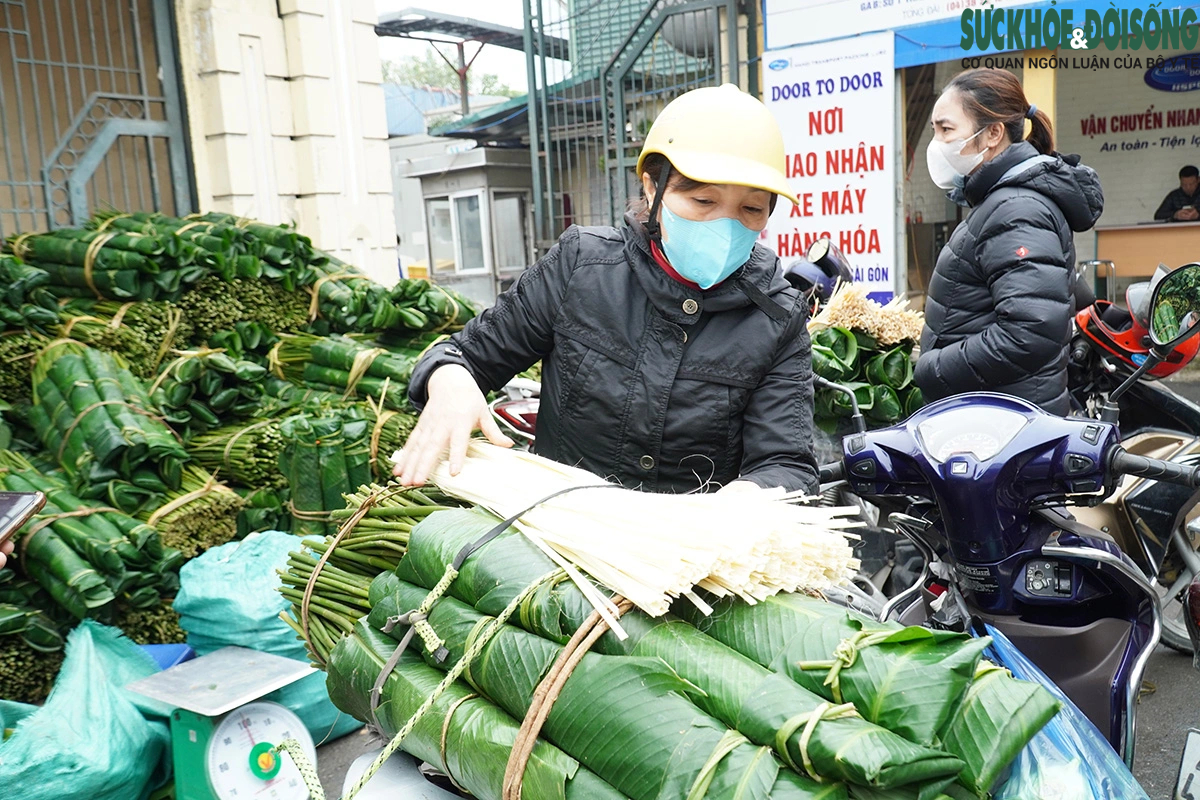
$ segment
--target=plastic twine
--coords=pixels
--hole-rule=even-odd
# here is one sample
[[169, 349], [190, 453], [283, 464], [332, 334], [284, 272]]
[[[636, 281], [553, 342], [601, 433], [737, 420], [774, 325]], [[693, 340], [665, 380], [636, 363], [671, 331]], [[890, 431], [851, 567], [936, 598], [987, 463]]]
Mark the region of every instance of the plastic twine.
[[204, 220], [193, 220], [178, 228], [175, 232], [176, 235], [180, 235], [193, 228], [203, 225], [210, 229], [214, 227], [214, 223]]
[[[164, 419], [143, 408], [123, 401], [108, 400], [94, 403], [88, 406], [76, 416], [63, 435], [57, 454], [57, 459], [61, 462], [65, 448], [70, 436], [85, 416], [95, 410], [103, 406], [116, 405], [124, 407], [134, 412], [163, 423]], [[172, 429], [168, 427], [177, 440], [182, 443], [181, 437]]]
[[178, 356], [161, 371], [149, 388], [147, 394], [152, 396], [169, 376], [171, 371], [187, 360], [193, 358], [201, 358], [209, 355], [227, 352], [222, 348], [202, 348], [195, 350], [182, 351], [176, 350], [169, 351]]
[[19, 258], [25, 258], [29, 252], [29, 248], [26, 243], [32, 236], [39, 235], [33, 232], [29, 232], [17, 236], [10, 245], [11, 252]]
[[30, 526], [25, 535], [29, 537], [62, 519], [89, 516], [98, 513], [121, 513], [118, 508], [108, 507], [91, 507], [68, 512], [64, 512], [47, 515], [39, 515], [35, 518], [37, 522]]
[[118, 219], [131, 217], [132, 215], [128, 213], [118, 213], [105, 219], [96, 229], [96, 233], [102, 233]]
[[435, 332], [440, 332], [456, 322], [460, 309], [460, 305], [452, 295], [442, 287], [435, 283], [430, 282], [430, 286], [438, 290], [451, 302], [453, 310], [451, 314], [442, 325], [434, 329]]
[[224, 448], [222, 463], [228, 471], [233, 468], [230, 463], [231, 451], [235, 443], [240, 437], [253, 430], [272, 424], [275, 421], [269, 419], [258, 422], [240, 430], [232, 435]]
[[339, 272], [325, 275], [318, 279], [308, 290], [311, 295], [311, 299], [309, 311], [309, 322], [315, 321], [319, 316], [319, 290], [326, 282], [344, 279], [351, 279], [368, 280], [368, 276], [358, 274], [349, 272]]
[[[371, 397], [367, 397], [368, 404], [374, 412], [376, 417], [370, 440], [370, 454], [369, 463], [373, 470], [378, 462], [378, 451], [382, 434], [388, 420], [400, 413], [393, 410], [386, 410], [382, 408], [382, 401], [377, 406]], [[383, 394], [386, 396], [390, 379], [385, 379]]]
[[358, 384], [365, 375], [376, 358], [389, 353], [387, 349], [377, 347], [358, 351], [353, 360], [342, 399], [348, 399], [353, 395]]
[[414, 360], [415, 363], [425, 356], [433, 347], [442, 342], [450, 339], [449, 334], [442, 334], [435, 338], [421, 350]]
[[154, 512], [147, 521], [151, 527], [171, 513], [191, 502], [215, 491], [220, 487], [214, 473], [201, 488], [188, 492], [163, 506]]
[[115, 330], [121, 327], [124, 317], [128, 311], [136, 305], [135, 301], [122, 304], [109, 323], [109, 327]]
[[72, 332], [75, 325], [81, 322], [90, 321], [96, 322], [101, 324], [105, 324], [104, 320], [90, 315], [79, 316], [71, 317], [63, 327], [61, 333], [61, 337], [65, 339], [70, 338]]

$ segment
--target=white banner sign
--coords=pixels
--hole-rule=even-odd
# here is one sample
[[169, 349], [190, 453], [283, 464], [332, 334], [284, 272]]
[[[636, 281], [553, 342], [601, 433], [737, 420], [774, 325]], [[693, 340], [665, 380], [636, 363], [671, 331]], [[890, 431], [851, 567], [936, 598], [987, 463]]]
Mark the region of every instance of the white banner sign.
[[856, 267], [856, 281], [867, 284], [873, 299], [886, 303], [893, 296], [896, 266], [895, 227], [896, 206], [895, 157], [894, 38], [886, 33], [772, 52], [766, 57], [764, 99], [783, 129], [789, 182], [801, 201], [797, 207], [786, 201], [778, 204], [766, 230], [764, 243], [776, 250], [784, 266], [804, 257], [810, 244], [822, 237], [829, 237]]
[[764, 13], [766, 46], [774, 48], [857, 35], [861, 33], [888, 30], [960, 16], [964, 10], [984, 5], [985, 0], [767, 0]]

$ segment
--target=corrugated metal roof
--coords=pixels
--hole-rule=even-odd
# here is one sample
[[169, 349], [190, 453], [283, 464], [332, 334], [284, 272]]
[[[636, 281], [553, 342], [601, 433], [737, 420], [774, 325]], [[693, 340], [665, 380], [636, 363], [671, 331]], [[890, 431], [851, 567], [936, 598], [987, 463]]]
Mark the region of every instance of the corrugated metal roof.
[[[524, 52], [524, 30], [418, 8], [409, 8], [404, 10], [382, 15], [375, 29], [377, 35], [413, 38], [414, 34], [439, 34], [450, 38], [489, 44]], [[565, 60], [569, 58], [569, 46], [567, 40], [559, 37], [545, 36], [546, 57]]]

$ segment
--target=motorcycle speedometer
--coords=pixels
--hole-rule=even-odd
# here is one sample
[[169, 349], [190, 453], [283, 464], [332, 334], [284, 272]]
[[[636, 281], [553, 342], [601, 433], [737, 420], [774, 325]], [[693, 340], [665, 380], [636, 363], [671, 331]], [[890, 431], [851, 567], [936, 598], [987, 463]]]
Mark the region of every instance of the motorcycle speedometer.
[[917, 425], [917, 437], [924, 453], [941, 464], [954, 455], [969, 454], [981, 461], [989, 460], [995, 456], [1011, 441], [1028, 422], [1028, 417], [1014, 411], [990, 406], [985, 408], [977, 407], [960, 407], [936, 414]]

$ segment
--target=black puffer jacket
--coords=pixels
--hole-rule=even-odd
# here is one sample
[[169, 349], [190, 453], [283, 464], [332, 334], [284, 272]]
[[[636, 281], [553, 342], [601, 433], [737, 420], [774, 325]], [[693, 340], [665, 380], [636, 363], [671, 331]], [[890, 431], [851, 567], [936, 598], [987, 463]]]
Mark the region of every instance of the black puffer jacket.
[[1103, 193], [1095, 170], [1078, 163], [1078, 157], [1040, 156], [1032, 145], [1021, 141], [968, 177], [963, 192], [974, 211], [956, 229], [939, 255], [927, 295], [920, 357], [913, 377], [928, 401], [969, 391], [994, 391], [1022, 397], [1055, 414], [1065, 414], [1070, 410], [1067, 389], [1067, 348], [1075, 306], [1074, 249], [1072, 233], [1091, 229], [1103, 209]]
[[489, 309], [425, 357], [413, 372], [409, 396], [419, 408], [425, 403], [428, 376], [446, 362], [465, 365], [485, 392], [497, 389], [539, 359], [543, 359], [543, 384], [537, 429], [536, 452], [649, 491], [678, 492], [699, 490], [707, 480], [722, 485], [740, 477], [768, 487], [815, 491], [818, 484], [812, 446], [812, 385], [805, 305], [781, 276], [776, 255], [756, 244], [749, 261], [722, 284], [708, 291], [694, 290], [671, 278], [652, 259], [644, 226], [627, 217], [627, 227], [573, 227]]

